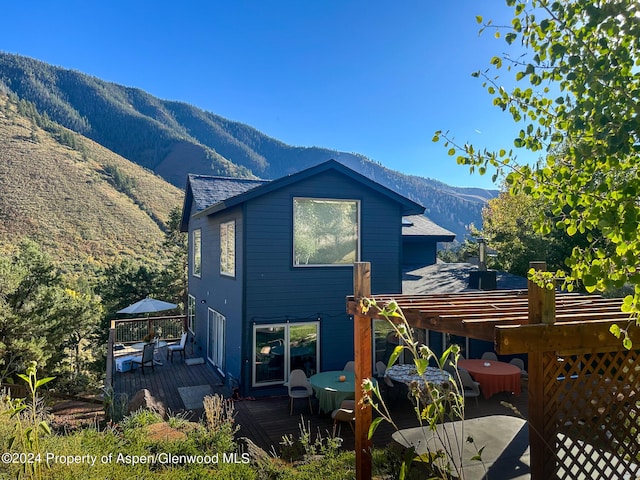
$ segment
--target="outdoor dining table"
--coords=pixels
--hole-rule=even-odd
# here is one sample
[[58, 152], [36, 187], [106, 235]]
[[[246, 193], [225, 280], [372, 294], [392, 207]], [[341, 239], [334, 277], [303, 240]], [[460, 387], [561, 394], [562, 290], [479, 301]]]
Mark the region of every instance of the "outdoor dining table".
[[386, 370], [385, 375], [395, 382], [403, 383], [407, 385], [414, 381], [418, 382], [420, 384], [424, 384], [425, 381], [440, 384], [452, 381], [449, 373], [436, 367], [427, 367], [423, 376], [418, 375], [415, 365], [411, 364], [396, 364]]
[[[126, 356], [130, 357], [139, 356], [143, 352], [146, 342], [136, 342], [138, 343], [131, 344], [118, 349], [114, 351], [114, 356], [118, 357], [122, 357]], [[154, 352], [165, 347], [169, 344], [165, 341], [160, 340], [156, 342]], [[162, 362], [154, 359], [154, 365], [162, 365]]]
[[475, 381], [480, 382], [480, 388], [484, 397], [489, 398], [493, 395], [499, 392], [509, 392], [520, 396], [521, 390], [521, 370], [517, 367], [511, 364], [493, 360], [473, 359], [461, 360], [457, 363], [459, 368], [463, 368], [469, 372]]
[[[355, 398], [355, 374], [351, 371], [326, 371], [310, 376], [309, 381], [319, 402], [319, 407], [322, 412], [329, 413], [338, 408], [343, 400]], [[339, 381], [343, 375], [345, 380]]]

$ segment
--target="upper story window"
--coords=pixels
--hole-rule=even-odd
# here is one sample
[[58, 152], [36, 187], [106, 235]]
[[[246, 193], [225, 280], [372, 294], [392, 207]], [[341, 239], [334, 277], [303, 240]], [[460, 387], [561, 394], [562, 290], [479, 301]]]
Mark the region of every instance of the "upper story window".
[[359, 261], [360, 202], [356, 200], [322, 199], [305, 198], [293, 198], [293, 234], [294, 266], [345, 265], [349, 265]]
[[193, 263], [192, 270], [192, 276], [201, 277], [202, 261], [202, 254], [201, 233], [201, 229], [197, 229], [192, 232]]
[[235, 275], [235, 220], [234, 220], [220, 224], [220, 273], [226, 275], [234, 277]]

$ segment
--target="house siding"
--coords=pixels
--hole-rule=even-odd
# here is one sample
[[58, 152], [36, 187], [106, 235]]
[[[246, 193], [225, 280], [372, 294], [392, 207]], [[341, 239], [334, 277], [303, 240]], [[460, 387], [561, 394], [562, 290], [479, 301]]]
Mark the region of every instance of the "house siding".
[[418, 265], [425, 266], [435, 264], [437, 260], [437, 242], [431, 240], [418, 237], [416, 238], [409, 237], [404, 239], [403, 246], [403, 265]]
[[243, 385], [251, 385], [253, 324], [306, 321], [320, 318], [321, 370], [340, 369], [346, 361], [353, 359], [353, 322], [345, 313], [345, 297], [353, 292], [353, 266], [293, 267], [293, 197], [351, 199], [360, 200], [360, 260], [371, 262], [373, 274], [372, 293], [401, 293], [401, 213], [399, 205], [365, 186], [354, 182], [337, 172], [324, 172], [283, 189], [263, 195], [246, 203], [245, 258], [245, 283], [246, 293], [244, 357]]
[[[214, 216], [190, 218], [189, 231], [198, 228], [202, 228], [202, 278], [194, 277], [189, 270], [189, 293], [196, 298], [196, 328], [193, 352], [194, 356], [202, 356], [209, 365], [207, 346], [208, 338], [208, 313], [209, 307], [221, 314], [226, 318], [225, 331], [225, 362], [223, 374], [227, 376], [230, 374], [239, 380], [241, 373], [240, 355], [242, 340], [242, 300], [243, 264], [244, 255], [242, 249], [243, 227], [242, 208], [236, 208]], [[235, 277], [220, 275], [220, 224], [235, 219]], [[190, 244], [190, 266], [192, 261], [192, 249]]]
[[[211, 308], [225, 317], [225, 363], [223, 371], [228, 384], [232, 378], [239, 382], [241, 394], [263, 395], [287, 392], [283, 385], [252, 387], [254, 326], [259, 325], [310, 322], [319, 321], [320, 370], [341, 369], [346, 362], [353, 359], [353, 321], [346, 313], [345, 297], [353, 293], [353, 266], [293, 266], [293, 198], [341, 199], [359, 201], [359, 261], [371, 262], [372, 272], [372, 293], [401, 293], [403, 249], [401, 220], [403, 214], [420, 213], [420, 206], [352, 173], [343, 166], [328, 164], [329, 168], [320, 167], [261, 187], [259, 191], [232, 194], [222, 203], [218, 184], [213, 185], [210, 191], [206, 185], [200, 185], [205, 210], [199, 213], [193, 208], [183, 214], [182, 228], [189, 231], [189, 266], [193, 265], [192, 232], [200, 228], [202, 246], [201, 277], [194, 277], [189, 269], [189, 294], [195, 297], [196, 321], [195, 338], [186, 351], [190, 356], [208, 358], [208, 312]], [[235, 219], [235, 277], [220, 275], [220, 224]], [[189, 188], [184, 205], [190, 205]], [[206, 206], [206, 198], [211, 198], [211, 204]]]

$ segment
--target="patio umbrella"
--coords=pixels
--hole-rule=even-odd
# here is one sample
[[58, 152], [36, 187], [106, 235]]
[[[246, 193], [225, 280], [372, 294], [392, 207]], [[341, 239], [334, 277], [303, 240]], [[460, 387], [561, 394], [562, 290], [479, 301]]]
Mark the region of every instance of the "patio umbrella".
[[133, 304], [132, 304], [125, 308], [118, 311], [117, 313], [128, 314], [148, 313], [174, 309], [178, 305], [148, 297]]

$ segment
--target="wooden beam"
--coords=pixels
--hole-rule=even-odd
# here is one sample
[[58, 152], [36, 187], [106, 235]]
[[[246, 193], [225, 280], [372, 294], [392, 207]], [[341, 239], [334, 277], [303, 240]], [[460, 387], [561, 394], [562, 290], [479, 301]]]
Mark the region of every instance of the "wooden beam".
[[106, 370], [105, 383], [105, 389], [110, 390], [113, 386], [113, 374], [114, 360], [113, 353], [114, 355], [115, 333], [115, 323], [112, 319], [111, 324], [109, 331], [107, 346]]
[[[528, 420], [530, 424], [529, 433], [531, 477], [535, 479], [545, 479], [545, 448], [552, 443], [551, 439], [546, 437], [544, 429], [545, 422], [544, 411], [545, 402], [544, 393], [544, 365], [542, 352], [528, 350], [529, 377], [528, 382]], [[555, 321], [555, 290], [547, 290], [529, 279], [528, 284], [528, 324], [540, 324], [547, 326], [553, 325]], [[529, 267], [541, 271], [546, 271], [546, 262], [531, 262]], [[498, 352], [498, 344], [496, 339], [496, 352]], [[522, 329], [522, 325], [516, 328]]]
[[[372, 321], [370, 317], [362, 315], [358, 310], [354, 316], [354, 352], [355, 374], [355, 398], [356, 402], [355, 417], [356, 480], [370, 480], [372, 473], [371, 442], [368, 437], [368, 433], [372, 419], [372, 409], [370, 405], [363, 403], [362, 381], [366, 378], [372, 378]], [[354, 264], [354, 300], [359, 303], [359, 299], [371, 296], [371, 267], [369, 262], [359, 262]]]
[[[555, 322], [555, 289], [550, 290], [540, 286], [531, 280], [528, 280], [528, 305], [529, 323], [545, 323], [549, 324]], [[539, 271], [546, 271], [546, 262], [530, 262], [530, 267]]]
[[[530, 325], [517, 325], [509, 326], [497, 325], [495, 334], [496, 342], [496, 352], [500, 354], [510, 354], [547, 351], [583, 353], [614, 351], [620, 349], [621, 340], [612, 335], [609, 330], [613, 323], [626, 327], [626, 321], [623, 317], [619, 319], [612, 319], [569, 322], [561, 322], [551, 325], [540, 324]], [[632, 328], [628, 331], [635, 346], [640, 344], [640, 329]]]

